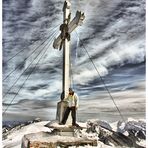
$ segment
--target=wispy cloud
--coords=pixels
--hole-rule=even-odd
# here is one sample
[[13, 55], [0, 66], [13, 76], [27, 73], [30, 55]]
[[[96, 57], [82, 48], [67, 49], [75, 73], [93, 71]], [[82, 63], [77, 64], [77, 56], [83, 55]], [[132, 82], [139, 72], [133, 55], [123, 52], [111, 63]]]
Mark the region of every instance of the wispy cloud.
[[[73, 31], [72, 36], [71, 46], [72, 51], [71, 54], [73, 58], [72, 62], [73, 66], [72, 70], [73, 72], [74, 85], [80, 96], [84, 99], [83, 96], [89, 97], [90, 93], [94, 98], [97, 94], [95, 92], [104, 89], [97, 72], [93, 66], [87, 54], [83, 48], [82, 41], [100, 74], [106, 82], [109, 88], [115, 91], [133, 89], [137, 88], [138, 84], [134, 82], [145, 82], [145, 71], [143, 65], [145, 65], [145, 0], [114, 0], [110, 1], [106, 0], [84, 0], [82, 1], [72, 1], [72, 18], [78, 8], [85, 12], [86, 17], [82, 26], [76, 29], [79, 37]], [[3, 0], [3, 77], [5, 78], [7, 75], [21, 64], [19, 68], [14, 71], [6, 81], [3, 81], [3, 93], [8, 92], [7, 91], [26, 68], [28, 68], [17, 83], [15, 87], [10, 92], [5, 99], [7, 99], [6, 103], [10, 103], [14, 95], [22, 85], [26, 78], [31, 72], [35, 65], [36, 67], [14, 101], [16, 103], [24, 99], [34, 100], [43, 98], [43, 100], [48, 98], [53, 100], [58, 98], [62, 89], [62, 51], [52, 49], [52, 44], [48, 46], [46, 54], [37, 65], [36, 63], [40, 57], [39, 57], [29, 66], [31, 62], [37, 55], [40, 51], [44, 50], [42, 45], [35, 53], [31, 55], [34, 49], [42, 43], [47, 37], [51, 36], [52, 42], [58, 34], [59, 26], [63, 21], [62, 9], [64, 0], [41, 0], [43, 1], [32, 0], [14, 1], [16, 0], [7, 1]], [[9, 61], [8, 60], [24, 48], [16, 57]], [[146, 90], [140, 89], [141, 93]], [[56, 34], [52, 36], [52, 32]]]

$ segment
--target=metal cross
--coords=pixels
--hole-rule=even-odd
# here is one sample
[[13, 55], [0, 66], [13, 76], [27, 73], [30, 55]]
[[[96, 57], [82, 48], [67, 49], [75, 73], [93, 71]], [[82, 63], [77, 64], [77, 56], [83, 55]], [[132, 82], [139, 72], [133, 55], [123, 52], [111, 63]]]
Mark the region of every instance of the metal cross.
[[63, 46], [63, 89], [62, 87], [63, 91], [62, 92], [64, 93], [63, 96], [64, 98], [66, 94], [67, 93], [70, 86], [70, 77], [69, 73], [70, 57], [70, 34], [74, 29], [80, 25], [82, 25], [84, 18], [85, 18], [84, 13], [80, 12], [82, 11], [77, 11], [75, 16], [72, 21], [70, 21], [71, 19], [71, 9], [70, 11], [71, 4], [69, 0], [65, 0], [64, 6], [63, 8], [63, 12], [64, 16], [63, 23], [60, 27], [61, 32], [59, 36], [54, 40], [53, 46], [56, 50], [57, 49], [61, 50]]

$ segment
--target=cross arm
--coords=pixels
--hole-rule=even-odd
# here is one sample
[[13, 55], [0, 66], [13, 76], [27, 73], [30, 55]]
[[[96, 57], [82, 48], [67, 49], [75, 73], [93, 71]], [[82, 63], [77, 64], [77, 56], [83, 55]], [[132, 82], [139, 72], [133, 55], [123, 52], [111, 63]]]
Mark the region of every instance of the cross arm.
[[[83, 14], [81, 11], [77, 11], [76, 14], [76, 15], [72, 21], [68, 24], [68, 33], [70, 34], [77, 26], [82, 25], [83, 21], [85, 18], [84, 12]], [[53, 46], [56, 50], [57, 49], [60, 47], [62, 41], [61, 34], [54, 40]]]
[[61, 34], [54, 40], [53, 45], [54, 49], [58, 49], [62, 41], [61, 36]]
[[83, 22], [83, 21], [85, 18], [84, 12], [83, 14], [81, 11], [77, 11], [76, 14], [76, 15], [73, 20], [69, 23], [68, 28], [68, 32], [71, 33], [77, 26], [81, 26]]

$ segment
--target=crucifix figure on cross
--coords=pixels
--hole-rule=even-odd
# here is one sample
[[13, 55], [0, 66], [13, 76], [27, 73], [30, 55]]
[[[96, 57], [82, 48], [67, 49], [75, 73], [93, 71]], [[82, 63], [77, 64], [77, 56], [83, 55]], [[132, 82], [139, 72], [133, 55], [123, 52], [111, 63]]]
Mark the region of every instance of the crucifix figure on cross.
[[61, 102], [58, 103], [57, 110], [57, 118], [59, 121], [59, 123], [62, 119], [64, 110], [64, 105], [62, 105], [62, 103], [65, 104], [64, 101], [65, 96], [66, 98], [66, 93], [68, 92], [70, 85], [70, 76], [69, 72], [70, 62], [70, 35], [75, 28], [81, 25], [82, 25], [84, 18], [85, 18], [84, 13], [80, 12], [82, 11], [77, 11], [75, 16], [71, 22], [71, 5], [70, 0], [65, 0], [63, 10], [63, 23], [60, 27], [60, 31], [61, 31], [60, 35], [54, 40], [53, 47], [60, 50], [63, 48], [63, 78], [62, 87]]

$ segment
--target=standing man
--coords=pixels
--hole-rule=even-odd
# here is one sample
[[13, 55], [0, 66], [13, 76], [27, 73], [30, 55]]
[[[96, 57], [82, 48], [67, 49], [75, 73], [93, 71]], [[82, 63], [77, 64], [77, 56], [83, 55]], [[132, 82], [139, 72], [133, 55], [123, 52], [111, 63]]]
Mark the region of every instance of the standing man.
[[65, 112], [61, 123], [59, 124], [64, 125], [66, 123], [68, 116], [71, 110], [72, 122], [72, 126], [78, 126], [80, 125], [76, 124], [76, 111], [78, 107], [78, 103], [79, 99], [77, 95], [78, 94], [75, 94], [73, 90], [70, 88], [69, 89], [69, 93], [65, 99], [66, 102], [67, 100], [68, 104], [68, 105]]

